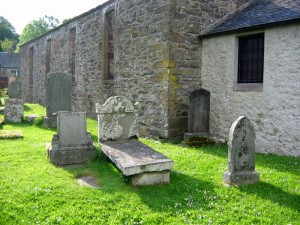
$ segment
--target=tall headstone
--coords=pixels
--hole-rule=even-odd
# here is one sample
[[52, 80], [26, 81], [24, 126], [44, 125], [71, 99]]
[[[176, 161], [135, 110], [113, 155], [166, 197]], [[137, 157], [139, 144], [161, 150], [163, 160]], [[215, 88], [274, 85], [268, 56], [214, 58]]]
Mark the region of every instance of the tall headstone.
[[115, 96], [108, 99], [103, 105], [97, 104], [96, 107], [96, 111], [98, 115], [98, 125], [100, 146], [102, 151], [119, 169], [124, 175], [129, 177], [131, 182], [135, 186], [169, 183], [170, 179], [170, 171], [173, 166], [173, 161], [169, 159], [165, 156], [139, 141], [138, 138], [139, 131], [138, 124], [138, 112], [140, 109], [140, 103], [133, 103], [124, 97], [120, 96]]
[[72, 76], [68, 74], [62, 73], [50, 73], [47, 75], [46, 96], [46, 116], [44, 122], [44, 126], [49, 127], [56, 127], [57, 123], [56, 118], [56, 113], [60, 111], [71, 111], [72, 78]]
[[233, 123], [230, 129], [229, 135], [228, 148], [228, 167], [227, 171], [223, 174], [223, 182], [230, 185], [242, 185], [251, 184], [255, 183], [259, 181], [259, 174], [255, 170], [255, 131], [253, 126], [251, 122], [247, 117], [241, 116]]
[[52, 145], [48, 145], [47, 148], [48, 155], [52, 163], [58, 165], [63, 165], [83, 163], [92, 158], [95, 154], [93, 143], [91, 136], [87, 131], [86, 126], [86, 112], [57, 112], [57, 120], [58, 134], [54, 135], [52, 141]]
[[22, 98], [22, 84], [19, 80], [15, 80], [8, 83], [8, 92], [9, 98], [23, 99]]
[[189, 104], [188, 127], [188, 133], [184, 133], [184, 139], [183, 144], [191, 146], [196, 146], [206, 144], [210, 144], [215, 143], [209, 139], [209, 124], [210, 102], [210, 92], [206, 90], [202, 89], [198, 89], [191, 92], [190, 91]]

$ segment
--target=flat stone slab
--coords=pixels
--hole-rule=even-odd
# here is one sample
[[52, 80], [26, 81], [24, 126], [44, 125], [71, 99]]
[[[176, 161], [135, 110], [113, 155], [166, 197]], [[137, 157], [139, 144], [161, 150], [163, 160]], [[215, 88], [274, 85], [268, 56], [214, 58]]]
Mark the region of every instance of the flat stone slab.
[[93, 188], [97, 188], [101, 187], [97, 184], [97, 179], [95, 177], [91, 176], [83, 176], [77, 179], [77, 183], [81, 186], [85, 186]]
[[22, 132], [19, 130], [0, 130], [0, 139], [10, 139], [23, 138]]
[[147, 173], [150, 172], [155, 172], [170, 171], [174, 164], [174, 162], [162, 154], [154, 150], [153, 149], [137, 140], [125, 140], [127, 141], [109, 142], [101, 143], [100, 145], [103, 152], [121, 171], [125, 176], [129, 176]]
[[37, 119], [37, 118], [41, 118], [42, 116], [38, 114], [32, 114], [25, 116], [25, 119], [30, 122], [31, 122]]

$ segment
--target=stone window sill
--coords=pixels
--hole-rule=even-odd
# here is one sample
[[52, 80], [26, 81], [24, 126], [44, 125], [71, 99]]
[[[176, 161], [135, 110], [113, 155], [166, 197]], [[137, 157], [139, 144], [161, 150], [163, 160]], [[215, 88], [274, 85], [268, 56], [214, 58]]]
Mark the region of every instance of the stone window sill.
[[106, 84], [114, 84], [115, 83], [114, 79], [106, 79], [101, 81], [103, 82], [101, 83]]
[[263, 92], [263, 83], [235, 83], [233, 89], [234, 91], [247, 92]]

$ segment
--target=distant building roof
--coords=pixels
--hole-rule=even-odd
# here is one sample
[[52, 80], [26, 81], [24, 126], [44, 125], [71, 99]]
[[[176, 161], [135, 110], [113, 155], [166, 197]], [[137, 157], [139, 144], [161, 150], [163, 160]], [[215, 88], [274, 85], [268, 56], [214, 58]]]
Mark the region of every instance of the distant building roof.
[[0, 68], [20, 68], [20, 54], [18, 53], [14, 53], [0, 52]]
[[252, 0], [232, 13], [229, 14], [211, 26], [201, 32], [199, 36], [207, 36], [235, 31], [241, 31], [255, 29], [286, 23], [296, 22], [300, 22], [300, 0]]

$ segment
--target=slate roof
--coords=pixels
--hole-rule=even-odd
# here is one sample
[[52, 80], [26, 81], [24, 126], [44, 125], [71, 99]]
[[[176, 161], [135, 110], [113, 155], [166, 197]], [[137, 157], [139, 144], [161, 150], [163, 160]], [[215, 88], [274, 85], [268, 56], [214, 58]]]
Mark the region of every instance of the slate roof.
[[256, 29], [286, 23], [296, 22], [300, 22], [300, 0], [253, 0], [238, 9], [232, 13], [226, 16], [222, 19], [216, 23], [204, 30], [200, 34], [200, 36], [208, 36], [216, 34], [225, 33], [235, 31], [242, 31]]
[[14, 53], [0, 52], [0, 68], [15, 68], [19, 69], [20, 67], [20, 54], [18, 53]]

